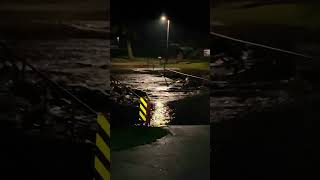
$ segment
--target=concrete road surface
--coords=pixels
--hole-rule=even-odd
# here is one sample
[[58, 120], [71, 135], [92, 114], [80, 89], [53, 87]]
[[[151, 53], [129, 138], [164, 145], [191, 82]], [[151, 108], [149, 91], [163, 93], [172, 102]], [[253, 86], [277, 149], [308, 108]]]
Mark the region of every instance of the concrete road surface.
[[122, 151], [112, 152], [111, 176], [112, 180], [125, 180], [123, 179], [138, 180], [193, 180], [197, 179], [202, 180], [210, 180], [210, 125], [186, 126], [175, 126], [177, 125], [167, 127], [171, 133], [167, 136], [151, 144], [145, 145]]

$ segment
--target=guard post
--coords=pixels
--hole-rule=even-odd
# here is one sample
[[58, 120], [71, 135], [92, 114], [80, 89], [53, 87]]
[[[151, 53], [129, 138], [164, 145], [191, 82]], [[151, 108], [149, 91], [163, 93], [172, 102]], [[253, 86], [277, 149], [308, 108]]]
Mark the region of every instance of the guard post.
[[150, 123], [151, 115], [150, 117], [151, 111], [151, 105], [148, 98], [146, 97], [140, 97], [139, 115], [139, 122], [142, 122], [144, 125], [149, 126], [150, 124]]
[[97, 118], [98, 130], [96, 134], [96, 148], [94, 160], [94, 180], [110, 180], [110, 175], [111, 177], [110, 170], [110, 161], [111, 163], [110, 154], [110, 123], [108, 120], [107, 116], [101, 113], [98, 113]]

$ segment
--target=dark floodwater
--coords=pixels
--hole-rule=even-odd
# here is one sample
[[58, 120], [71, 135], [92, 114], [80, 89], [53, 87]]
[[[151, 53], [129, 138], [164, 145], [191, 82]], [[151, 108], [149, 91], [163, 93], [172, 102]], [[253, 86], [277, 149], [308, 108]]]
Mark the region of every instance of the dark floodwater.
[[[274, 106], [290, 102], [291, 98], [286, 89], [282, 88], [277, 89], [262, 90], [253, 86], [251, 88], [245, 89], [234, 89], [233, 94], [211, 95], [210, 100], [210, 123], [223, 123], [223, 121], [228, 121], [243, 117], [251, 113], [256, 113], [260, 111], [272, 108]], [[215, 89], [211, 89], [211, 93], [215, 93]], [[245, 95], [239, 92], [244, 92], [247, 91]], [[252, 90], [258, 91], [254, 93]]]
[[133, 72], [129, 73], [117, 73], [113, 75], [122, 82], [130, 87], [146, 92], [150, 98], [155, 107], [152, 113], [151, 126], [161, 126], [169, 124], [209, 124], [209, 94], [205, 88], [201, 87], [183, 88], [184, 80], [182, 79], [176, 79], [164, 78], [161, 74], [151, 73], [151, 70], [147, 68], [138, 68], [133, 70]]
[[[83, 37], [71, 38], [66, 37], [53, 39], [47, 39], [39, 38], [35, 33], [34, 39], [22, 40], [5, 40], [5, 41], [15, 54], [26, 59], [39, 69], [48, 74], [53, 80], [60, 81], [69, 86], [83, 86], [91, 89], [108, 90], [110, 87], [110, 81], [109, 79], [110, 73], [109, 69], [110, 65], [110, 42], [108, 39]], [[110, 29], [109, 24], [104, 21], [76, 21], [72, 22], [67, 22], [68, 25], [80, 30], [86, 31], [87, 29], [108, 32]]]

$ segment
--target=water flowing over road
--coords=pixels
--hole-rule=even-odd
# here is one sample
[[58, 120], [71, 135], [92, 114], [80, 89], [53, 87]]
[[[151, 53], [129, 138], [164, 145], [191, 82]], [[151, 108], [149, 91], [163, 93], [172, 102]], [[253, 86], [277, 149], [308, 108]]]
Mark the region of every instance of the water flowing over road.
[[[174, 124], [181, 120], [179, 119], [184, 117], [187, 122], [190, 118], [196, 116], [188, 116], [188, 109], [184, 109], [186, 114], [181, 116], [180, 112], [183, 106], [193, 107], [195, 109], [194, 113], [189, 111], [189, 113], [198, 114], [209, 114], [209, 112], [199, 106], [194, 106], [196, 103], [202, 103], [204, 107], [209, 105], [207, 95], [206, 88], [201, 86], [193, 86], [189, 85], [192, 80], [184, 79], [186, 77], [172, 78], [164, 77], [160, 74], [163, 72], [159, 69], [154, 70], [147, 68], [137, 68], [129, 72], [123, 73], [119, 73], [115, 74], [115, 77], [122, 82], [132, 88], [146, 92], [154, 105], [154, 110], [152, 114], [152, 118], [151, 123], [152, 126], [162, 126], [168, 124]], [[205, 121], [209, 122], [209, 119], [205, 119], [201, 118], [203, 119], [189, 120], [190, 125], [195, 123], [199, 125], [199, 122], [204, 123]], [[202, 102], [198, 102], [199, 98]], [[181, 124], [189, 124], [186, 122]], [[200, 119], [202, 116], [199, 116]]]

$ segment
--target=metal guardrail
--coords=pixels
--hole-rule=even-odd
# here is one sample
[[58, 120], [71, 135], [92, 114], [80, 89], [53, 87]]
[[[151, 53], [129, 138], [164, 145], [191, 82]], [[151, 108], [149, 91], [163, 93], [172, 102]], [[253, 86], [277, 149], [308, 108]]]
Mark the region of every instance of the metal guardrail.
[[42, 78], [54, 86], [54, 87], [63, 92], [72, 99], [83, 107], [88, 110], [92, 113], [97, 115], [99, 113], [96, 111], [88, 105], [74, 95], [69, 91], [57, 83], [52, 80], [46, 75], [42, 72], [40, 71], [26, 60], [22, 58], [15, 56], [10, 49], [5, 44], [1, 43], [0, 42], [1, 47], [5, 50], [8, 55], [18, 61], [22, 62], [23, 64], [23, 66], [27, 66], [28, 67], [35, 72]]
[[58, 89], [60, 90], [70, 97], [79, 104], [83, 107], [90, 111], [90, 112], [94, 114], [98, 114], [95, 110], [78, 98], [69, 91], [57, 83], [48, 78], [46, 75], [34, 67], [34, 66], [27, 62], [24, 62], [27, 66], [31, 68], [34, 72], [38, 73], [42, 78], [49, 82]]
[[135, 96], [138, 98], [142, 97], [139, 95], [130, 88], [129, 88], [122, 83], [111, 75], [110, 76], [111, 81], [114, 81], [116, 85], [121, 86], [128, 90]]
[[[234, 41], [239, 42], [244, 44], [248, 44], [259, 47], [267, 49], [284, 53], [296, 56], [302, 57], [308, 59], [313, 59], [313, 57], [309, 55], [304, 54], [291, 51], [285, 50], [278, 48], [273, 47], [261, 44], [251, 42], [242, 40], [240, 39], [233, 38], [228, 36], [213, 32], [210, 32], [210, 34], [211, 34], [218, 37]], [[163, 70], [164, 72], [168, 71], [171, 72], [185, 76], [201, 80], [209, 82], [213, 82], [209, 79], [206, 79], [201, 77], [176, 71], [168, 69], [165, 68], [165, 64]]]
[[255, 46], [267, 49], [284, 53], [301, 57], [308, 59], [312, 59], [313, 57], [309, 55], [304, 54], [291, 51], [285, 50], [278, 48], [273, 47], [261, 44], [256, 43], [243, 40], [234, 38], [221, 34], [213, 32], [210, 32], [210, 34], [211, 34], [218, 37], [234, 41]]
[[[89, 111], [97, 116], [97, 129], [95, 133], [95, 143], [90, 143], [95, 145], [93, 149], [94, 153], [94, 162], [93, 167], [94, 165], [93, 173], [94, 179], [110, 180], [111, 171], [110, 170], [111, 157], [110, 155], [111, 151], [110, 130], [110, 122], [108, 116], [101, 113], [99, 113], [92, 108], [59, 84], [52, 80], [46, 75], [24, 59], [16, 56], [11, 52], [9, 48], [2, 44], [0, 44], [5, 49], [6, 53], [10, 54], [10, 57], [15, 58], [9, 62], [15, 65], [14, 61], [18, 61], [22, 62], [23, 66], [22, 70], [23, 74], [26, 66], [30, 68], [34, 72], [38, 74], [41, 78], [48, 82], [54, 87], [62, 92], [71, 99], [76, 102]], [[74, 121], [74, 107], [72, 103], [72, 118]], [[72, 137], [74, 137], [74, 130], [75, 129], [71, 128]], [[14, 68], [18, 68], [19, 71], [18, 65]]]
[[208, 79], [193, 75], [184, 73], [178, 71], [167, 69], [164, 70], [167, 71], [182, 75], [193, 78], [201, 80], [210, 82], [210, 80]]

